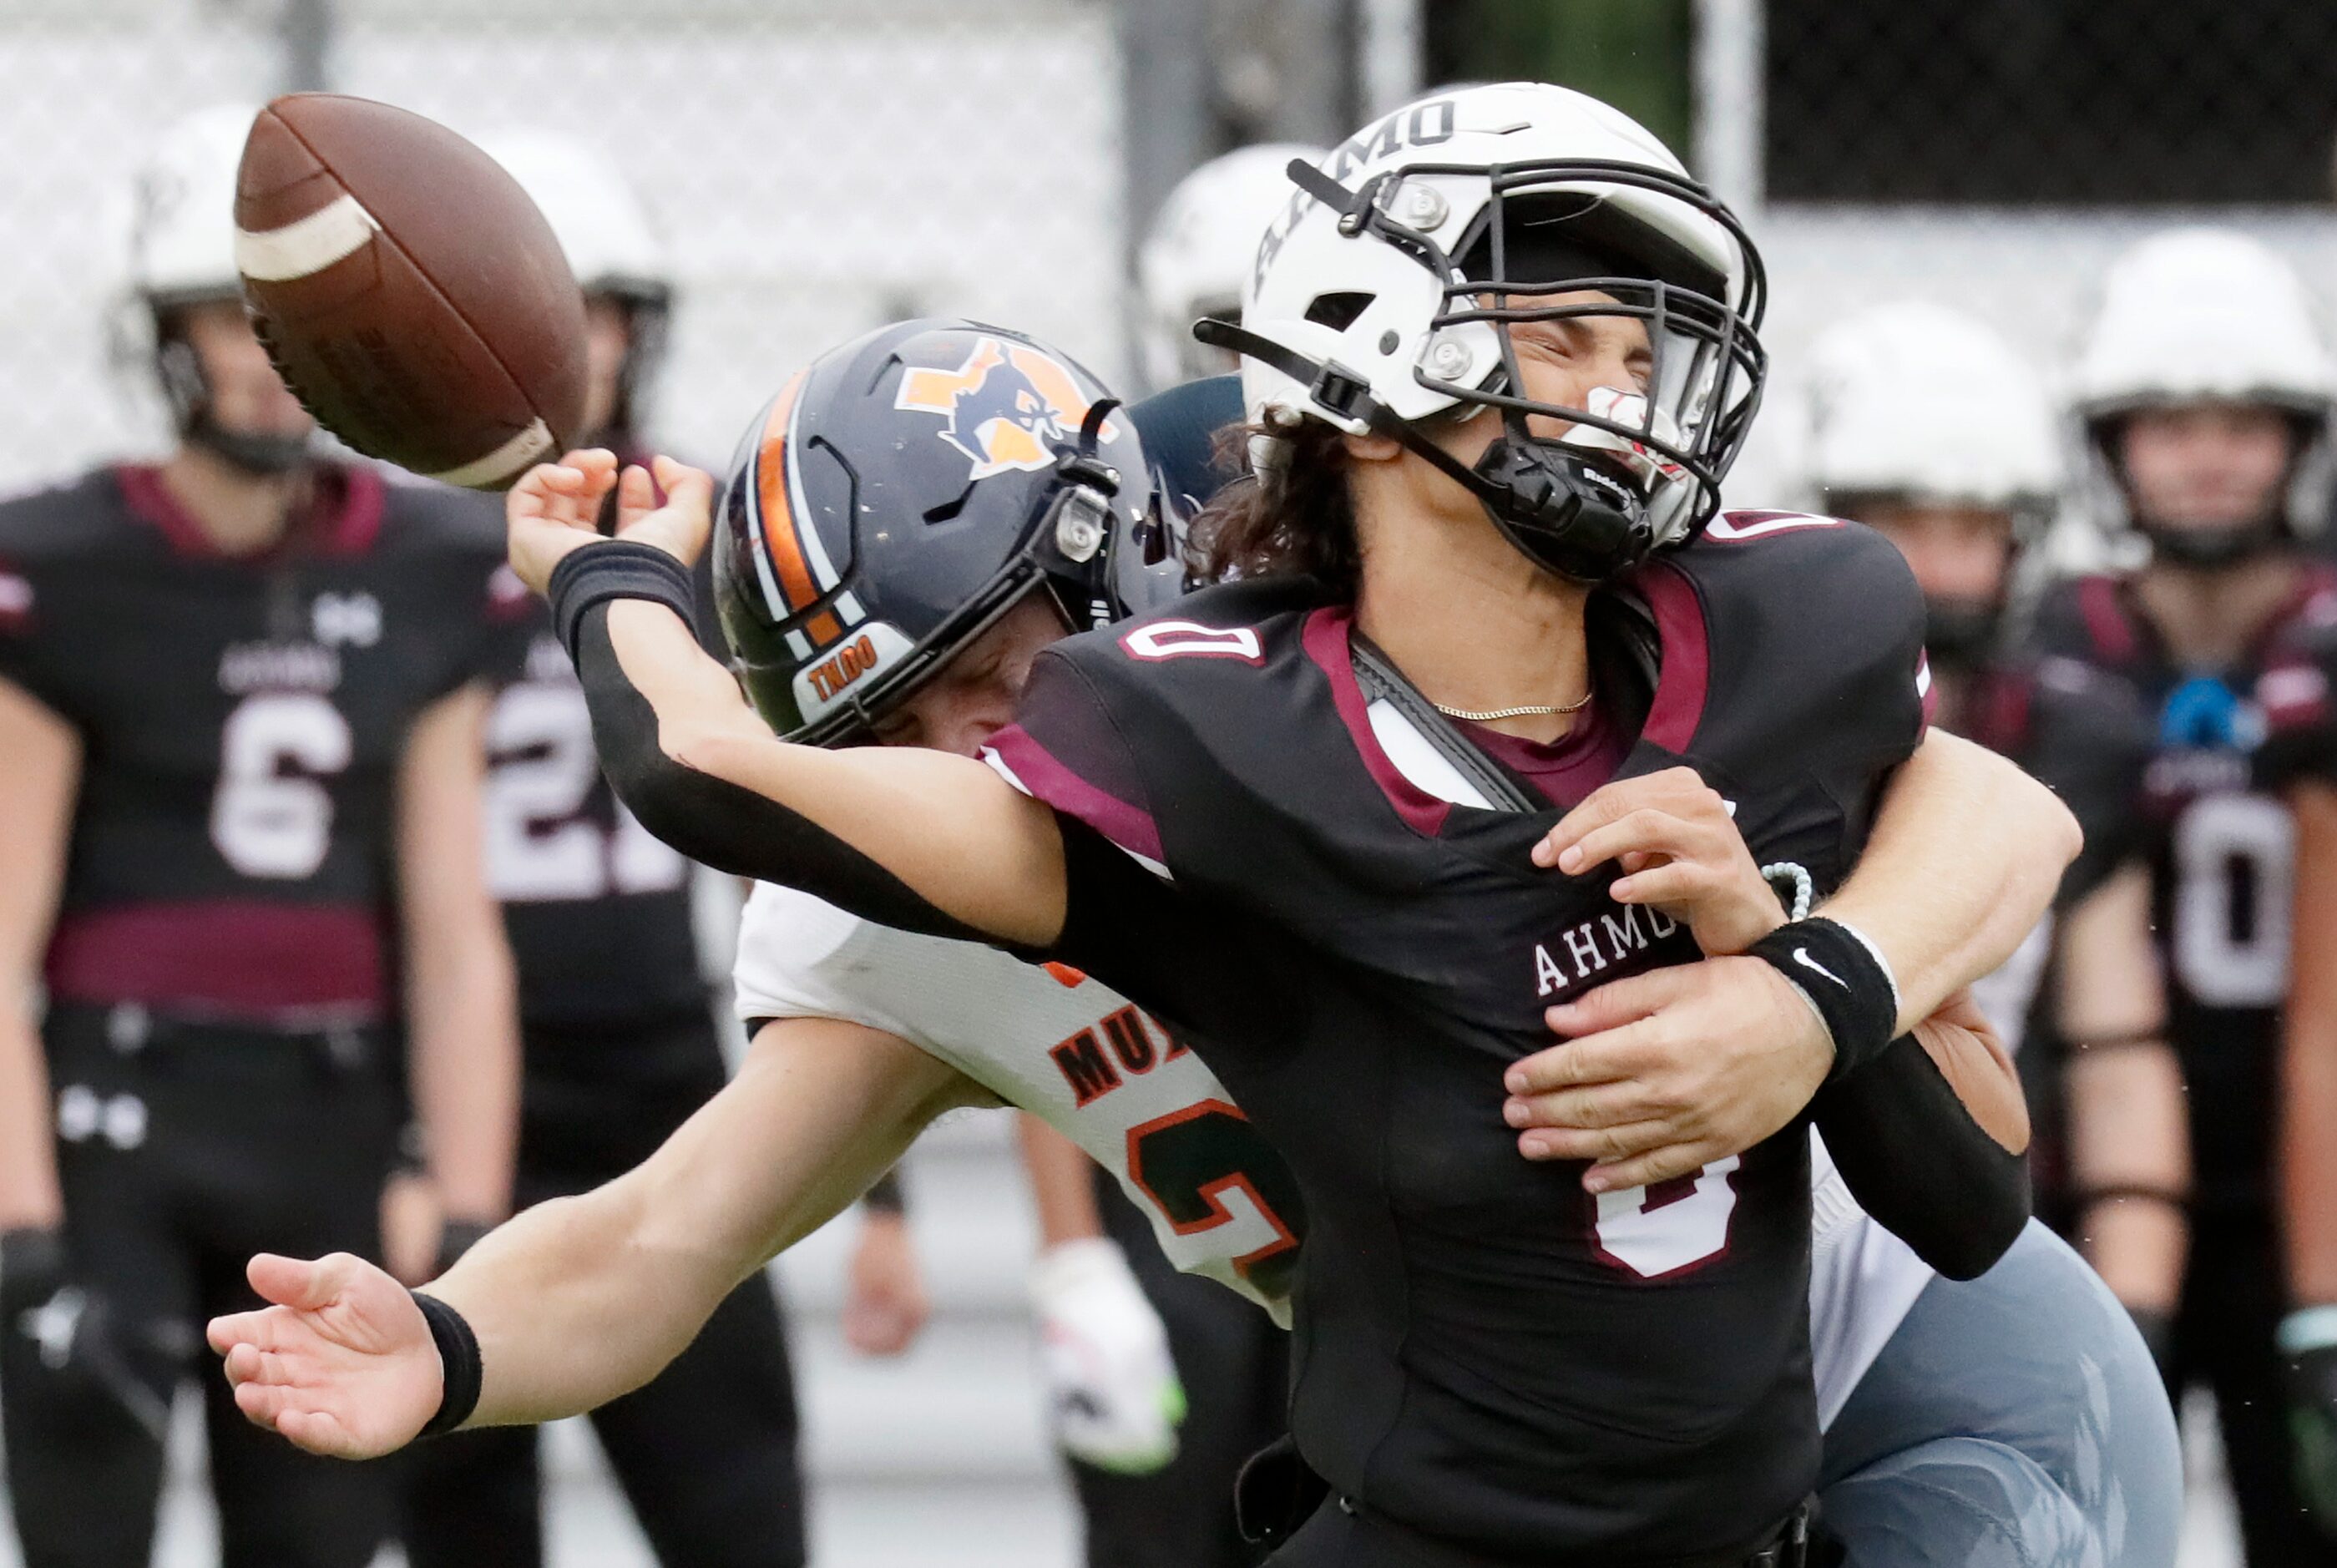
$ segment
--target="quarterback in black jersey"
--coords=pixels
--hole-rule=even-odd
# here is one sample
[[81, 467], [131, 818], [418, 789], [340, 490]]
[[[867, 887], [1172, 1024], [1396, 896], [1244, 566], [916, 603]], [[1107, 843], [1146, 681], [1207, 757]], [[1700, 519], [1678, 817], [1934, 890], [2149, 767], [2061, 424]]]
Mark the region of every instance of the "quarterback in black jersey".
[[[172, 1391], [193, 1366], [201, 1319], [250, 1296], [242, 1266], [255, 1244], [378, 1252], [379, 1203], [403, 1111], [396, 1073], [406, 1036], [426, 1168], [453, 1218], [476, 1228], [506, 1212], [516, 1061], [510, 958], [479, 868], [480, 740], [488, 672], [529, 607], [478, 496], [386, 484], [374, 471], [317, 460], [308, 417], [279, 381], [244, 318], [232, 252], [231, 184], [251, 111], [229, 108], [176, 126], [143, 175], [132, 270], [180, 443], [161, 464], [114, 466], [0, 505], [0, 1375], [15, 1520], [30, 1568], [148, 1562]], [[368, 1563], [387, 1524], [389, 1476], [378, 1467], [319, 1466], [255, 1436], [229, 1399], [207, 1400], [222, 1562], [251, 1568]]]
[[[634, 1167], [721, 1088], [728, 1075], [696, 935], [689, 862], [647, 833], [611, 795], [593, 752], [582, 691], [539, 605], [533, 604], [500, 669], [486, 723], [485, 847], [488, 884], [502, 906], [518, 975], [523, 1066], [514, 1208], [586, 1191]], [[594, 1412], [595, 1435], [659, 1561], [674, 1568], [799, 1568], [807, 1551], [796, 1403], [784, 1324], [770, 1280], [758, 1273], [726, 1298], [688, 1351], [650, 1385]], [[487, 145], [547, 215], [587, 295], [591, 380], [586, 421], [606, 445], [633, 452], [670, 304], [670, 263], [637, 193], [594, 148], [549, 132], [510, 132]], [[529, 1568], [544, 1559], [536, 1433], [532, 1426], [464, 1435], [416, 1452], [406, 1479], [402, 1543], [412, 1568]], [[869, 1225], [873, 1246], [906, 1250], [896, 1213]], [[460, 1254], [452, 1244], [440, 1249], [440, 1270]]]
[[1907, 301], [1859, 311], [1838, 321], [1811, 347], [1807, 453], [1810, 482], [1823, 511], [1871, 524], [1906, 554], [1926, 601], [1927, 644], [1943, 726], [2011, 758], [2061, 795], [2085, 828], [2086, 851], [2063, 882], [2054, 913], [1976, 995], [2019, 1054], [2039, 1136], [2033, 1158], [2040, 1212], [2072, 1238], [2131, 1311], [2158, 1356], [2167, 1348], [2187, 1237], [2188, 1146], [2181, 1072], [2166, 1040], [2164, 989], [2150, 932], [2149, 878], [2140, 860], [2135, 795], [2152, 742], [2139, 694], [2117, 674], [2067, 657], [2022, 653], [2009, 645], [2009, 608], [2021, 553], [2043, 534], [2063, 483], [2057, 422], [2039, 377], [1983, 322], [1931, 302]]
[[[1849, 867], [1884, 778], [1921, 740], [1920, 603], [1894, 551], [1854, 526], [1791, 515], [1713, 516], [1758, 379], [1758, 270], [1738, 230], [1636, 125], [1563, 89], [1477, 88], [1408, 107], [1301, 178], [1286, 226], [1267, 237], [1242, 349], [1266, 365], [1250, 398], [1273, 426], [1245, 576], [1170, 613], [1042, 653], [1000, 763], [1048, 798], [1048, 810], [961, 759], [776, 747], [703, 662], [677, 660], [670, 615], [608, 598], [668, 593], [653, 553], [612, 544], [576, 557], [554, 600], [577, 644], [612, 778], [654, 830], [739, 867], [789, 877], [873, 918], [1059, 954], [1188, 1028], [1295, 1168], [1313, 1225], [1299, 1289], [1298, 1444], [1340, 1494], [1281, 1554], [1289, 1562], [1777, 1559], [1815, 1471], [1815, 1421], [1806, 1371], [1806, 1098], [1838, 1067], [1816, 1110], [1845, 1171], [1939, 1160], [1932, 1171], [1867, 1184], [1951, 1269], [1984, 1269], [2020, 1226], [2023, 1118], [2009, 1069], [1977, 1039], [1885, 1043], [1953, 988], [1917, 991], [1847, 925], [1800, 920], [1749, 958], [1714, 960], [1763, 1008], [1826, 1024], [1768, 1139], [1654, 1191], [1579, 1158], [1522, 1162], [1491, 1076], [1541, 1043], [1544, 1009], [1590, 989], [1653, 1000], [1678, 984], [1638, 972], [1697, 957], [1688, 930], [1632, 896], [1663, 868], [1553, 875], [1529, 858], [1569, 791], [1693, 756], [1755, 852], [1829, 888]], [[967, 410], [949, 394], [989, 377], [904, 374], [902, 407], [932, 405], [976, 474], [1029, 453], [1025, 401]], [[1355, 230], [1372, 230], [1387, 289], [1293, 295]], [[1461, 777], [1441, 795], [1392, 776], [1383, 703]], [[1420, 376], [1371, 378], [1311, 357], [1403, 337], [1415, 325]], [[514, 556], [537, 579], [578, 541], [519, 512]], [[664, 465], [670, 526], [703, 533], [704, 480]], [[598, 496], [614, 475], [595, 464], [540, 475], [537, 499]], [[1097, 555], [1101, 517], [1066, 505], [1054, 547]], [[1438, 709], [1547, 753], [1518, 758], [1424, 716]], [[1061, 409], [1091, 454], [1111, 431], [1110, 408]], [[1556, 191], [1581, 180], [1602, 191], [1594, 222]], [[633, 471], [620, 504], [646, 510], [650, 475]], [[1793, 634], [1802, 616], [1827, 626], [1825, 645]], [[1429, 421], [1459, 404], [1506, 416]]]
[[2118, 517], [2149, 549], [2148, 564], [2129, 574], [2088, 576], [2058, 586], [2038, 610], [2037, 646], [2116, 673], [2138, 689], [2155, 719], [2154, 749], [2137, 782], [2155, 926], [2168, 991], [2168, 1029], [2186, 1081], [2195, 1173], [2192, 1240], [2172, 1354], [2171, 1381], [2212, 1387], [2251, 1563], [2337, 1562], [2337, 1541], [2312, 1527], [2293, 1485], [2294, 1449], [2283, 1410], [2275, 1334], [2287, 1298], [2273, 1200], [2276, 1046], [2289, 973], [2294, 820], [2258, 772], [2266, 728], [2255, 688], [2283, 640], [2337, 605], [2337, 581], [2299, 544], [2291, 485], [2321, 444], [2336, 385], [2303, 286], [2285, 264], [2255, 241], [2225, 230], [2179, 229], [2146, 240], [2116, 263], [2073, 381], [2077, 403]]

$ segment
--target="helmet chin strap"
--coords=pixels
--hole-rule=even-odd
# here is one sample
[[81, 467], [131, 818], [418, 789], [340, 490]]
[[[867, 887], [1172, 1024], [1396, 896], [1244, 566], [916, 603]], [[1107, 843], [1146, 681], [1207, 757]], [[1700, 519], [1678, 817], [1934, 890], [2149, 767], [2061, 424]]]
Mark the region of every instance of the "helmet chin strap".
[[2212, 570], [2234, 566], [2274, 552], [2290, 543], [2290, 534], [2277, 516], [2243, 524], [2197, 527], [2137, 523], [2136, 529], [2150, 544], [2154, 560], [2200, 570]]
[[1334, 364], [1319, 363], [1231, 323], [1205, 318], [1192, 328], [1197, 340], [1251, 358], [1310, 387], [1317, 402], [1341, 417], [1362, 420], [1372, 432], [1395, 440], [1475, 495], [1503, 536], [1530, 559], [1563, 576], [1592, 585], [1638, 564], [1650, 552], [1653, 535], [1643, 499], [1585, 455], [1527, 433], [1523, 416], [1511, 411], [1504, 418], [1504, 428], [1473, 466], [1464, 464], [1370, 395], [1365, 379]]
[[310, 436], [291, 436], [230, 430], [217, 424], [209, 385], [193, 347], [181, 338], [166, 338], [156, 349], [157, 374], [179, 437], [186, 443], [207, 452], [251, 477], [275, 477], [297, 471], [315, 460]]

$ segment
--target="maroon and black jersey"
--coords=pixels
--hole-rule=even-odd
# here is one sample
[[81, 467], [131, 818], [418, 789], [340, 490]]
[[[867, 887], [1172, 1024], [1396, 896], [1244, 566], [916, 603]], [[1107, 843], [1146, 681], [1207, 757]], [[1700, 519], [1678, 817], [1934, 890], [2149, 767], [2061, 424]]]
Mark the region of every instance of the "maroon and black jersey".
[[394, 1013], [394, 795], [398, 762], [416, 716], [494, 664], [527, 596], [502, 564], [502, 531], [494, 507], [459, 491], [387, 485], [369, 469], [332, 469], [321, 475], [317, 504], [279, 548], [250, 558], [218, 554], [150, 467], [103, 468], [73, 484], [0, 504], [0, 672], [62, 717], [78, 732], [83, 754], [63, 895], [44, 966], [51, 996], [284, 1029], [374, 1021]]
[[[521, 655], [502, 674], [488, 728], [487, 839], [489, 884], [503, 907], [519, 977], [522, 1017], [530, 1026], [621, 1030], [709, 1016], [709, 989], [695, 939], [689, 861], [643, 829], [610, 790], [595, 751], [589, 711], [572, 664], [540, 603], [530, 608]], [[719, 634], [702, 615], [700, 638], [722, 657]], [[701, 564], [701, 605], [711, 603]]]
[[2053, 789], [2079, 822], [2086, 841], [2081, 855], [2064, 877], [2055, 903], [2063, 909], [2077, 904], [2140, 852], [2142, 842], [2136, 808], [2137, 789], [2152, 749], [2152, 735], [2140, 693], [2125, 679], [2077, 659], [2048, 656], [2002, 662], [1976, 673], [1958, 720], [1965, 737], [1995, 750]]
[[2295, 627], [2337, 613], [2337, 571], [2314, 564], [2304, 567], [2297, 591], [2239, 664], [2227, 669], [2185, 668], [2171, 656], [2124, 581], [2092, 575], [2060, 586], [2040, 608], [2034, 638], [2042, 652], [2083, 660], [2121, 677], [2137, 691], [2150, 718], [2152, 749], [2138, 778], [2135, 808], [2140, 850], [2153, 869], [2153, 921], [2167, 984], [2170, 1031], [2187, 1083], [2195, 1205], [2204, 1216], [2264, 1212], [2270, 1200], [2274, 1054], [2288, 970], [2294, 828], [2265, 775], [2267, 724], [2256, 693], [2259, 680]]
[[[1264, 580], [1207, 590], [1159, 616], [1058, 642], [1035, 662], [1019, 724], [993, 739], [995, 765], [1071, 819], [1072, 887], [1060, 954], [1183, 1029], [1296, 1175], [1310, 1230], [1297, 1291], [1294, 1431], [1307, 1459], [1359, 1507], [1397, 1526], [1515, 1561], [1644, 1562], [1745, 1552], [1811, 1489], [1819, 1455], [1807, 1346], [1808, 1144], [1805, 1124], [1664, 1187], [1586, 1197], [1580, 1166], [1527, 1162], [1501, 1116], [1503, 1068], [1550, 1043], [1542, 1009], [1613, 979], [1699, 956], [1686, 928], [1606, 896], [1613, 869], [1575, 879], [1534, 867], [1528, 851], [1561, 814], [1556, 804], [1498, 809], [1470, 779], [1532, 789], [1498, 753], [1423, 729], [1420, 701], [1357, 635], [1350, 612], [1304, 582]], [[1688, 761], [1727, 798], [1757, 860], [1800, 864], [1824, 889], [1847, 873], [1886, 775], [1921, 737], [1921, 597], [1896, 551], [1862, 527], [1785, 514], [1736, 513], [1591, 604], [1597, 701], [1632, 740], [1613, 772], [1631, 776]], [[1091, 829], [1151, 868], [1079, 845]]]

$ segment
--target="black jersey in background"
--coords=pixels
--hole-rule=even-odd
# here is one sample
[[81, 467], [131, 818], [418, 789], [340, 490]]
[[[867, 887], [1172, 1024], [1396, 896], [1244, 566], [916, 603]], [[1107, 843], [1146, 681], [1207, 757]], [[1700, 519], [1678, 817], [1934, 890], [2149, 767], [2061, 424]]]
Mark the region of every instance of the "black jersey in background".
[[[314, 499], [275, 548], [256, 555], [221, 556], [150, 468], [125, 466], [0, 505], [0, 675], [55, 712], [79, 738], [80, 774], [61, 898], [44, 963], [48, 1004], [41, 1030], [54, 1104], [65, 1266], [60, 1290], [41, 1311], [0, 1325], [0, 1373], [15, 1522], [31, 1568], [144, 1568], [165, 1459], [161, 1420], [135, 1425], [57, 1395], [31, 1323], [72, 1301], [109, 1315], [149, 1408], [166, 1412], [177, 1381], [196, 1372], [204, 1318], [259, 1305], [242, 1277], [253, 1251], [377, 1255], [379, 1203], [396, 1126], [396, 780], [416, 718], [496, 662], [525, 594], [505, 568], [494, 509], [455, 491], [387, 486], [369, 470], [318, 469]], [[230, 1568], [363, 1568], [388, 1523], [388, 1472], [308, 1455], [245, 1422], [215, 1369], [201, 1378], [223, 1561]]]
[[2193, 1225], [2169, 1372], [2176, 1395], [2187, 1381], [2212, 1386], [2250, 1563], [2337, 1563], [2337, 1545], [2312, 1526], [2297, 1495], [2273, 1335], [2286, 1303], [2272, 1190], [2276, 1052], [2289, 963], [2294, 826], [2265, 769], [2267, 725], [2255, 694], [2264, 667], [2297, 628], [2337, 612], [2337, 572], [2317, 563], [2302, 564], [2297, 592], [2265, 627], [2242, 663], [2228, 669], [2185, 668], [2172, 658], [2123, 580], [2093, 575], [2060, 586], [2040, 608], [2034, 636], [2040, 649], [2087, 661], [2124, 677], [2140, 692], [2156, 733], [2136, 796], [2141, 851], [2151, 867], [2153, 919], [2168, 993], [2169, 1031], [2185, 1081], [2194, 1176]]
[[423, 709], [496, 664], [528, 597], [503, 564], [499, 526], [477, 498], [442, 489], [390, 486], [364, 468], [323, 471], [320, 501], [281, 547], [259, 557], [226, 558], [212, 551], [152, 469], [122, 466], [0, 505], [0, 669], [77, 730], [84, 748], [67, 872], [45, 968], [53, 1000], [144, 1004], [159, 1011], [266, 1025], [378, 1021], [396, 1013], [393, 843], [395, 777], [411, 724]]

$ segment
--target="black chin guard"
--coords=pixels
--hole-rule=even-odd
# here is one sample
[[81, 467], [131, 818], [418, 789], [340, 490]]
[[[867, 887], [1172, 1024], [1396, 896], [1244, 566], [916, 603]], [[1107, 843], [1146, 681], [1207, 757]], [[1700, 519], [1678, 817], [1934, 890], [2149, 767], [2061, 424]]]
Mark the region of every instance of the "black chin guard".
[[1640, 563], [1653, 549], [1653, 529], [1644, 503], [1630, 485], [1584, 456], [1558, 444], [1519, 436], [1512, 431], [1494, 439], [1472, 469], [1473, 489], [1496, 525], [1516, 548], [1546, 569], [1578, 581], [1594, 584]]

